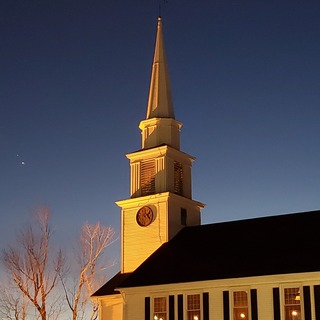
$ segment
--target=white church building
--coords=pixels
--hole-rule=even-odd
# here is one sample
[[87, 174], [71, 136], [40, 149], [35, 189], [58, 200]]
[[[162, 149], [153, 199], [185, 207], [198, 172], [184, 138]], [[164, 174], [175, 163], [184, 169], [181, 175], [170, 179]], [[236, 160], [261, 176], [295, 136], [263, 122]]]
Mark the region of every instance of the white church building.
[[162, 21], [159, 17], [146, 118], [140, 122], [142, 145], [140, 150], [127, 154], [130, 164], [130, 198], [116, 202], [121, 209], [121, 267], [119, 273], [92, 295], [99, 301], [99, 320], [267, 320], [320, 320], [320, 211], [293, 213], [238, 221], [201, 225], [201, 210], [205, 205], [192, 198], [191, 181], [194, 157], [180, 150], [180, 130], [183, 124], [175, 119], [162, 32]]

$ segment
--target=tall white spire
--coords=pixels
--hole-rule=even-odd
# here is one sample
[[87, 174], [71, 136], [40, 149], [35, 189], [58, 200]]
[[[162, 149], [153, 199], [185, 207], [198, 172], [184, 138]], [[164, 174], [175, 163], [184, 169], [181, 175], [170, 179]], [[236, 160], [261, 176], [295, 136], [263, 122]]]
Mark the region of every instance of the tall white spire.
[[146, 119], [157, 118], [175, 118], [174, 113], [171, 91], [168, 69], [166, 61], [166, 57], [164, 47], [162, 31], [162, 24], [161, 17], [158, 18], [157, 33], [155, 47], [154, 58], [150, 85]]
[[167, 145], [179, 150], [180, 148], [180, 130], [182, 123], [176, 120], [174, 114], [168, 70], [163, 42], [162, 27], [162, 22], [160, 16], [158, 20], [156, 41], [155, 46], [154, 59], [152, 68], [148, 102], [146, 119], [141, 121], [139, 127], [142, 132], [142, 149], [147, 149], [163, 145]]
[[156, 250], [165, 242], [170, 241], [185, 225], [192, 226], [200, 224], [200, 209], [205, 205], [192, 199], [192, 162], [196, 159], [180, 150], [180, 129], [183, 124], [175, 119], [174, 115], [164, 48], [163, 44], [161, 19], [159, 17], [151, 81], [147, 114], [146, 118], [140, 122], [139, 127], [141, 129], [142, 149], [126, 155], [130, 162], [130, 198], [116, 202], [121, 208], [121, 273], [132, 272]]

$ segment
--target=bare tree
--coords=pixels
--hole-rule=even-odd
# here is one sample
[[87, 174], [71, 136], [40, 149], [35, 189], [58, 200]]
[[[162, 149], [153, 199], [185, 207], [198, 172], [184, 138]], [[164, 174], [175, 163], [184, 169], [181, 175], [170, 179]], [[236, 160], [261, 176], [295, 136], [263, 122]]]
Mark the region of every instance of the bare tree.
[[10, 320], [26, 320], [28, 307], [29, 302], [25, 296], [18, 293], [17, 292], [16, 288], [12, 288], [12, 286], [8, 285], [0, 285], [0, 318]]
[[71, 289], [66, 282], [66, 278], [62, 276], [61, 278], [66, 297], [67, 303], [72, 313], [72, 319], [75, 320], [84, 318], [87, 309], [90, 307], [89, 316], [91, 320], [97, 319], [98, 313], [98, 307], [97, 302], [91, 299], [90, 297], [106, 278], [101, 279], [101, 273], [107, 266], [102, 264], [102, 257], [103, 253], [108, 246], [116, 240], [114, 239], [115, 233], [113, 229], [109, 226], [102, 226], [99, 222], [93, 225], [87, 224], [82, 227], [80, 239], [80, 253], [78, 259], [78, 276]]
[[17, 245], [14, 247], [10, 246], [7, 250], [4, 250], [2, 258], [5, 268], [11, 279], [22, 295], [23, 299], [28, 299], [35, 308], [42, 320], [46, 320], [47, 317], [54, 318], [52, 312], [56, 312], [52, 298], [49, 308], [47, 305], [49, 298], [54, 296], [54, 289], [57, 285], [60, 273], [64, 264], [64, 259], [61, 252], [53, 253], [49, 245], [52, 232], [49, 225], [49, 210], [46, 208], [38, 211], [35, 220], [36, 228], [31, 226], [26, 229], [21, 231], [17, 239]]

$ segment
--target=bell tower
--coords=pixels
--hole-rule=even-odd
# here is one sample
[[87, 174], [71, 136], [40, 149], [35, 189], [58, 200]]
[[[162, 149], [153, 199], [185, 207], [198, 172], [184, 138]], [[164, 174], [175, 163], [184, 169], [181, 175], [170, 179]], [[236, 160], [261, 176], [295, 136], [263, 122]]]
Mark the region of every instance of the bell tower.
[[191, 167], [195, 158], [185, 153], [180, 150], [180, 131], [183, 124], [175, 119], [168, 70], [163, 41], [161, 17], [158, 17], [157, 32], [147, 108], [146, 119], [141, 121], [139, 127], [141, 131], [142, 143], [142, 149], [126, 155], [130, 162], [130, 198], [115, 202], [121, 209], [121, 273], [132, 272], [157, 249], [164, 243], [170, 240], [185, 226], [200, 225], [200, 210], [205, 205], [192, 199], [191, 176]]

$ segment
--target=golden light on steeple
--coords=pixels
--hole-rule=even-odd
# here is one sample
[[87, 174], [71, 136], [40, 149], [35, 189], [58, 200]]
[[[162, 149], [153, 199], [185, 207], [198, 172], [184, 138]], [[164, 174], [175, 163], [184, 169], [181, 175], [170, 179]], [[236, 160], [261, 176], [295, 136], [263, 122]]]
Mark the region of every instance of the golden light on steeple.
[[164, 46], [162, 28], [162, 21], [160, 16], [158, 19], [156, 40], [153, 64], [150, 85], [146, 119], [157, 118], [175, 118], [169, 78], [169, 74], [167, 64], [165, 51]]
[[[130, 162], [130, 198], [116, 202], [121, 208], [121, 226], [122, 230], [121, 251], [121, 273], [133, 272], [139, 265], [164, 243], [170, 240], [185, 226], [200, 225], [200, 211], [205, 205], [192, 199], [191, 167], [195, 157], [180, 151], [180, 129], [183, 124], [175, 119], [162, 32], [162, 22], [159, 16], [157, 23], [157, 31], [152, 69], [146, 118], [140, 122], [139, 127], [141, 131], [142, 145], [140, 150], [126, 155]], [[164, 316], [160, 313], [154, 314], [159, 319]]]
[[176, 120], [175, 119], [170, 83], [163, 38], [162, 27], [162, 21], [159, 16], [157, 24], [157, 31], [154, 54], [154, 58], [152, 68], [147, 108], [146, 119], [141, 121], [139, 127], [142, 132], [142, 149], [147, 149], [163, 145], [167, 145], [179, 150], [180, 148], [180, 131], [182, 123]]

